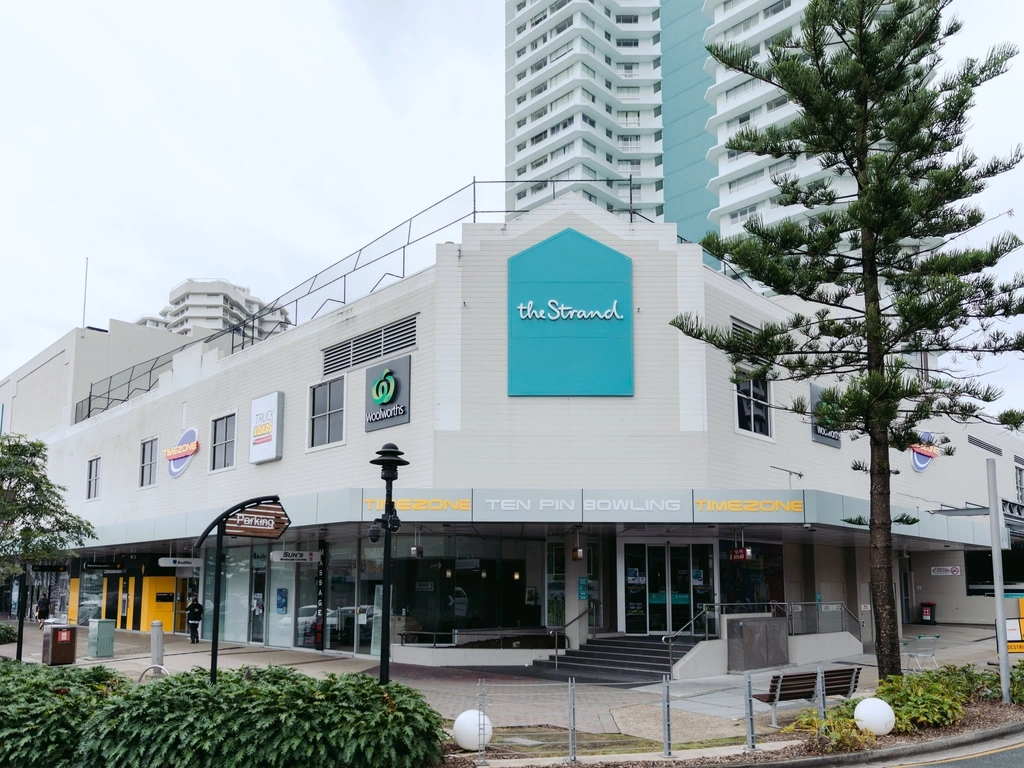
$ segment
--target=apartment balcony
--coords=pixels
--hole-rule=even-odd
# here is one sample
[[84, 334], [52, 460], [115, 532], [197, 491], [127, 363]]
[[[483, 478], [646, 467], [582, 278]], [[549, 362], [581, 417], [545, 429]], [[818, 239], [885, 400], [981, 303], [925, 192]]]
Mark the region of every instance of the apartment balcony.
[[641, 72], [638, 70], [617, 70], [616, 74], [621, 78], [626, 79], [636, 79], [641, 77]]
[[629, 153], [635, 153], [643, 151], [639, 142], [630, 142], [628, 143], [619, 143], [617, 147], [619, 151]]
[[621, 127], [641, 127], [641, 120], [637, 118], [629, 118], [627, 119], [619, 119], [615, 122]]
[[616, 94], [615, 97], [619, 102], [626, 103], [637, 103], [641, 102], [641, 95], [620, 94]]

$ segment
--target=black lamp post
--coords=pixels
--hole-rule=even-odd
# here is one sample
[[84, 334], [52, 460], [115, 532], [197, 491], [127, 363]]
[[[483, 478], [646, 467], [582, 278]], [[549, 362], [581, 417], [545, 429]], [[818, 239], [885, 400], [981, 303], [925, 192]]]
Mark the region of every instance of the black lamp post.
[[385, 480], [386, 492], [384, 512], [382, 517], [375, 519], [370, 527], [368, 535], [371, 542], [376, 543], [380, 539], [382, 527], [384, 534], [383, 570], [383, 594], [381, 614], [380, 683], [385, 684], [389, 681], [390, 639], [391, 558], [391, 534], [400, 530], [401, 522], [394, 508], [392, 497], [392, 485], [398, 476], [398, 467], [410, 464], [400, 457], [404, 454], [392, 443], [386, 443], [377, 453], [378, 458], [372, 459], [369, 463], [381, 466], [381, 479]]

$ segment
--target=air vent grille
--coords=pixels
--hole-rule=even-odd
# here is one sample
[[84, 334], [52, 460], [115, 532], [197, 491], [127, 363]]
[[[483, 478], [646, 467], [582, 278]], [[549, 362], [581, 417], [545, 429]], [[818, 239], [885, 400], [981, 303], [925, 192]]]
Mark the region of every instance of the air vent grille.
[[403, 319], [332, 346], [323, 351], [323, 375], [328, 376], [416, 345], [416, 315]]
[[1003, 450], [996, 446], [973, 436], [974, 435], [968, 435], [968, 443], [999, 456], [1003, 456]]

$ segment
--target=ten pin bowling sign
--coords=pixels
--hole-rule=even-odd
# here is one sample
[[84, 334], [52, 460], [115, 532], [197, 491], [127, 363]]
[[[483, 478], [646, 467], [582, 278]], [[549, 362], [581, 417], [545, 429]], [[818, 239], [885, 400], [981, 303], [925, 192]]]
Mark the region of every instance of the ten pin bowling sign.
[[225, 520], [225, 534], [231, 536], [243, 536], [257, 538], [278, 539], [290, 525], [290, 520], [281, 504], [267, 502], [234, 513]]

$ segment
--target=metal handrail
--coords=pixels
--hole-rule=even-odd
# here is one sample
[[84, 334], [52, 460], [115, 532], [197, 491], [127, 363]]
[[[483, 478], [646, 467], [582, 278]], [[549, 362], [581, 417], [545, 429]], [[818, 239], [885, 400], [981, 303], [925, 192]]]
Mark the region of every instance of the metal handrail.
[[[553, 636], [555, 641], [555, 668], [558, 669], [558, 634], [565, 636], [565, 630], [570, 626], [578, 621], [584, 616], [588, 616], [593, 605], [597, 605], [599, 607], [603, 605], [600, 600], [588, 600], [587, 608], [574, 618], [561, 627], [549, 630], [549, 634]], [[591, 629], [588, 626], [588, 635]]]
[[522, 627], [512, 630], [504, 631], [500, 628], [490, 629], [468, 630], [454, 628], [447, 630], [404, 630], [397, 633], [400, 638], [401, 645], [406, 645], [408, 636], [432, 636], [432, 647], [438, 647], [438, 636], [447, 636], [452, 638], [451, 643], [441, 645], [457, 645], [457, 638], [461, 636], [481, 636], [487, 638], [495, 638], [499, 640], [499, 649], [503, 649], [503, 640], [507, 637], [519, 637], [532, 635], [543, 636], [538, 632], [524, 632]]
[[857, 627], [857, 631], [856, 636], [858, 640], [862, 640], [862, 631], [861, 633], [862, 626], [860, 618], [857, 616], [843, 603], [843, 612], [848, 615], [852, 621], [853, 625]]
[[[673, 638], [684, 632], [688, 628], [695, 624], [698, 619], [708, 614], [708, 609], [705, 607], [701, 612], [691, 619], [688, 623], [678, 630], [668, 635], [662, 637], [661, 641], [668, 644], [669, 648], [669, 675], [671, 679], [674, 663], [672, 645]], [[709, 636], [709, 623], [705, 619], [704, 627], [705, 641], [707, 641]]]

